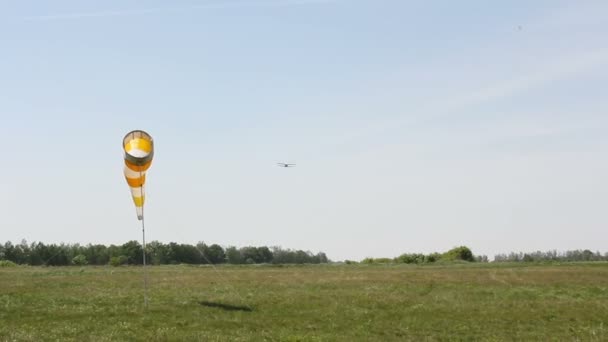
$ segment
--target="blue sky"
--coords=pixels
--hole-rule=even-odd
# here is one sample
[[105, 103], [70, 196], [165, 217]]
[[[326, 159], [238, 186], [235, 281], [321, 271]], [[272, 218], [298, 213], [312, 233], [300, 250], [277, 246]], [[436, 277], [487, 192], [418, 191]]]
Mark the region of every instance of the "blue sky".
[[[131, 129], [146, 129], [156, 140], [156, 155], [147, 182], [146, 222], [149, 240], [218, 243], [224, 245], [271, 245], [325, 252], [334, 260], [400, 255], [404, 252], [440, 251], [466, 244], [476, 253], [492, 256], [500, 252], [587, 248], [606, 252], [608, 189], [608, 39], [608, 3], [601, 1], [420, 2], [379, 0], [246, 0], [202, 1], [108, 1], [0, 2], [0, 139], [3, 161], [0, 171], [0, 240], [118, 244], [141, 236], [122, 170], [121, 138]], [[278, 161], [296, 162], [298, 167], [284, 170], [275, 166]]]

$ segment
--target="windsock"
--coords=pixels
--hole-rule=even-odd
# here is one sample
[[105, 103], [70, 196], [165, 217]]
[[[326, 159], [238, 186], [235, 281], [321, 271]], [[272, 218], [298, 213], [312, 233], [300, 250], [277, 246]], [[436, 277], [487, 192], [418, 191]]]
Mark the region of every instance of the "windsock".
[[152, 162], [154, 152], [153, 139], [148, 133], [140, 130], [135, 130], [128, 133], [123, 139], [124, 159], [125, 163], [124, 170], [124, 175], [129, 186], [136, 209], [138, 220], [143, 220], [143, 210], [145, 199], [145, 189], [146, 173]]

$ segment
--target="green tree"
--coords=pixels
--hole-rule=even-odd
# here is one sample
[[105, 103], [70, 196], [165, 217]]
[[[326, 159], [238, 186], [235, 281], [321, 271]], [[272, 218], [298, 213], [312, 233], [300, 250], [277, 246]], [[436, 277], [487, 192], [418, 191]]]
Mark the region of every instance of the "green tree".
[[150, 256], [150, 263], [155, 265], [168, 264], [167, 251], [166, 246], [162, 243], [158, 241], [153, 241], [148, 243], [146, 247]]
[[273, 254], [268, 247], [264, 246], [263, 247], [259, 247], [257, 252], [258, 256], [258, 262], [263, 263], [271, 263], [273, 259]]
[[256, 247], [248, 246], [246, 247], [242, 247], [240, 250], [241, 258], [246, 261], [244, 262], [249, 264], [258, 263], [260, 262], [260, 258], [258, 254], [258, 248]]
[[205, 248], [204, 253], [207, 259], [213, 264], [217, 264], [224, 263], [226, 260], [226, 255], [223, 248], [216, 244], [211, 245]]
[[142, 264], [143, 262], [142, 247], [137, 240], [131, 240], [121, 246], [121, 255], [126, 256], [128, 264]]
[[110, 258], [108, 247], [99, 244], [95, 245], [89, 244], [83, 250], [81, 254], [84, 254], [90, 264], [95, 265], [104, 265], [108, 263]]
[[242, 257], [240, 252], [236, 247], [232, 246], [226, 248], [225, 252], [226, 256], [226, 259], [229, 264], [241, 264], [245, 261]]

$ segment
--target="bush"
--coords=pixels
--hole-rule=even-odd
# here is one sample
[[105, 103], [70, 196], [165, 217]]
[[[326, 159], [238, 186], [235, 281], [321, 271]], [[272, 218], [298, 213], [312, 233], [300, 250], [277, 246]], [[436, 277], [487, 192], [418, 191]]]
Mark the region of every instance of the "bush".
[[427, 262], [432, 263], [439, 261], [441, 259], [441, 255], [442, 254], [434, 252], [436, 253], [432, 253], [427, 256], [426, 259]]
[[9, 260], [0, 260], [0, 267], [15, 267], [17, 264]]
[[476, 259], [471, 250], [465, 246], [460, 246], [441, 254], [436, 252], [427, 255], [420, 253], [405, 253], [391, 260], [386, 258], [367, 258], [362, 261], [362, 263], [370, 264], [375, 263], [387, 263], [392, 262], [400, 264], [418, 264], [443, 263], [466, 262], [472, 262], [477, 260], [487, 262], [487, 257], [483, 256]]
[[408, 253], [399, 256], [399, 257], [395, 258], [395, 262], [399, 263], [414, 264], [422, 264], [426, 262], [434, 262], [435, 260], [431, 261], [426, 259], [428, 259], [425, 255], [416, 253], [412, 254], [406, 254]]
[[361, 263], [366, 264], [388, 264], [393, 263], [393, 259], [387, 258], [372, 258], [368, 257], [361, 261]]
[[110, 265], [117, 267], [118, 266], [123, 265], [127, 263], [128, 259], [126, 256], [122, 255], [121, 256], [115, 257], [111, 257], [110, 260]]
[[86, 256], [82, 254], [79, 254], [72, 259], [72, 264], [76, 265], [81, 266], [87, 265], [88, 263]]
[[465, 246], [459, 246], [461, 247], [456, 247], [443, 254], [442, 259], [448, 261], [460, 260], [472, 262], [475, 261], [472, 251], [469, 248]]

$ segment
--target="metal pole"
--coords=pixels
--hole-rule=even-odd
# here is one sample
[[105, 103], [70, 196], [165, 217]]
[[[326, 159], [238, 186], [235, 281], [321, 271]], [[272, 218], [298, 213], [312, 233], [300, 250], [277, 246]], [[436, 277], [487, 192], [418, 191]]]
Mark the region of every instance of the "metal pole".
[[[147, 287], [147, 275], [146, 260], [146, 256], [145, 252], [146, 252], [145, 231], [145, 229], [144, 218], [142, 214], [142, 235], [143, 247], [142, 251], [143, 257], [144, 281], [144, 302], [146, 310], [148, 306]], [[142, 210], [143, 212], [143, 208], [142, 206]]]

